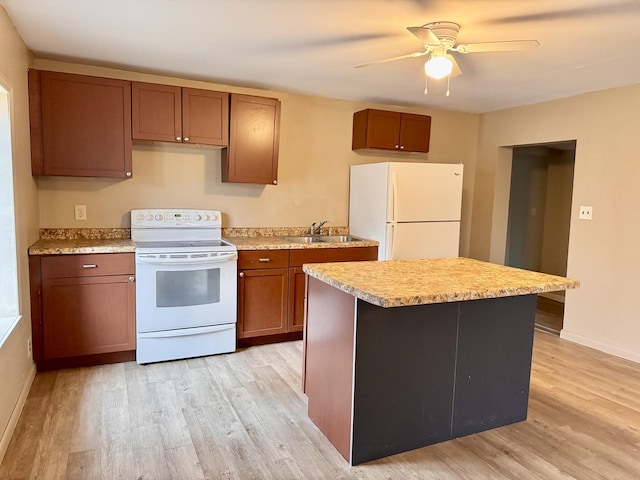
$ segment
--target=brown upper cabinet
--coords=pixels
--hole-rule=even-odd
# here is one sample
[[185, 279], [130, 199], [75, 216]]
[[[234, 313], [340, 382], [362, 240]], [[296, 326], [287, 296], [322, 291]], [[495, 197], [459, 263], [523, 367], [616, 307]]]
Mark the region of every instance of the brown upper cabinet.
[[235, 94], [231, 94], [230, 121], [230, 140], [228, 150], [222, 151], [222, 181], [227, 182], [265, 184], [277, 184], [277, 175], [279, 140], [280, 110], [280, 103], [278, 99]]
[[227, 146], [229, 134], [229, 93], [156, 84], [132, 82], [132, 136], [133, 140], [155, 141], [220, 146]]
[[431, 116], [388, 111], [368, 109], [354, 113], [353, 125], [352, 150], [367, 149], [393, 150], [394, 151], [427, 153], [429, 151]]
[[131, 93], [129, 81], [30, 69], [28, 74], [32, 169], [32, 174], [36, 176], [72, 176], [129, 178], [132, 174], [131, 108]]

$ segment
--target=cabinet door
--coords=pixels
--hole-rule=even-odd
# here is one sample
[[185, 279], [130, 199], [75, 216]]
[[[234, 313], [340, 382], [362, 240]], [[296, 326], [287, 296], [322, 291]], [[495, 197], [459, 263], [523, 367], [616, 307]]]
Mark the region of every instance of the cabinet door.
[[239, 273], [238, 294], [238, 322], [237, 326], [238, 338], [245, 338], [283, 333], [287, 332], [287, 315], [288, 271], [286, 267], [276, 269], [266, 269], [244, 270]]
[[180, 87], [164, 85], [132, 82], [132, 139], [139, 140], [174, 142], [182, 142], [182, 99]]
[[49, 359], [134, 350], [135, 346], [135, 285], [130, 276], [125, 275], [43, 279], [44, 358]]
[[369, 148], [374, 148], [395, 150], [399, 148], [399, 136], [401, 120], [401, 114], [397, 112], [382, 111], [376, 110], [369, 110], [369, 115], [367, 129], [367, 143]]
[[222, 181], [229, 182], [267, 184], [277, 184], [277, 172], [279, 141], [280, 103], [278, 99], [231, 94], [230, 125], [230, 139], [228, 151], [223, 152], [222, 165]]
[[391, 150], [397, 150], [399, 147], [399, 137], [402, 113], [370, 109], [366, 109], [355, 113], [353, 121], [353, 131], [352, 150], [367, 148], [373, 148]]
[[[130, 81], [42, 71], [34, 71], [29, 87], [36, 89], [39, 75], [40, 97], [30, 94], [30, 101], [40, 101], [41, 118], [37, 116], [38, 106], [30, 106], [32, 127], [32, 162], [34, 175], [54, 175], [127, 178], [131, 176], [132, 145], [131, 140], [131, 98]], [[41, 141], [36, 137], [41, 131]]]
[[302, 331], [304, 327], [304, 318], [305, 310], [304, 306], [305, 302], [306, 286], [306, 276], [301, 267], [293, 267], [289, 269], [289, 301], [288, 324], [288, 332]]
[[183, 142], [188, 143], [222, 146], [228, 146], [229, 130], [229, 93], [196, 89], [182, 88], [182, 112]]
[[412, 152], [421, 152], [425, 153], [429, 152], [430, 136], [431, 117], [426, 115], [419, 115], [402, 113], [399, 143], [401, 150]]

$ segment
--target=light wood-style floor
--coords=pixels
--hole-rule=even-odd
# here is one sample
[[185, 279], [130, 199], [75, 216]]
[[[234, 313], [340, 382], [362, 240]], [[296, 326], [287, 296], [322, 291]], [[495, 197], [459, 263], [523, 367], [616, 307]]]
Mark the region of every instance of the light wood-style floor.
[[0, 469], [0, 479], [241, 479], [540, 479], [640, 479], [640, 365], [572, 344], [547, 333], [536, 332], [528, 421], [401, 454], [351, 468], [307, 418], [305, 397], [300, 390], [301, 342], [252, 347], [233, 354], [143, 366], [127, 363], [38, 374], [16, 431]]

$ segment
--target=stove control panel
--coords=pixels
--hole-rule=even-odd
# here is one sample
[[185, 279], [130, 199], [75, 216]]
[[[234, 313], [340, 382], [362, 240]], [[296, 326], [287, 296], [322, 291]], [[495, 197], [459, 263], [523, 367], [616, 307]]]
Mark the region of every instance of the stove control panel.
[[179, 209], [140, 209], [131, 211], [131, 228], [183, 228], [188, 227], [209, 228], [221, 226], [221, 211], [211, 210]]

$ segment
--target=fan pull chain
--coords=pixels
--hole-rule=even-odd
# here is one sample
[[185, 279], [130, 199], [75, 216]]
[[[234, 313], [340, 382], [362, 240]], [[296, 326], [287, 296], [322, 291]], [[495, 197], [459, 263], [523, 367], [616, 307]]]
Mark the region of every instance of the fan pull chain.
[[428, 76], [425, 75], [425, 82], [424, 95], [427, 95], [428, 93]]
[[450, 87], [449, 89], [450, 81], [450, 75], [448, 75], [447, 78], [447, 87], [446, 96], [448, 97], [450, 94]]

